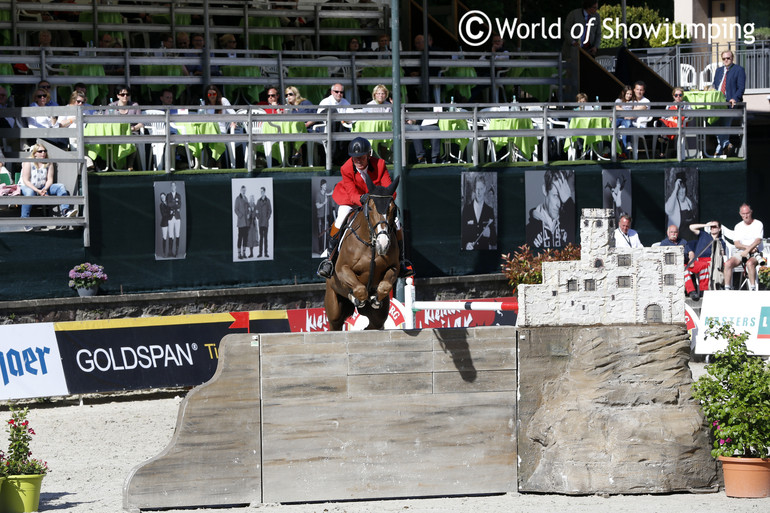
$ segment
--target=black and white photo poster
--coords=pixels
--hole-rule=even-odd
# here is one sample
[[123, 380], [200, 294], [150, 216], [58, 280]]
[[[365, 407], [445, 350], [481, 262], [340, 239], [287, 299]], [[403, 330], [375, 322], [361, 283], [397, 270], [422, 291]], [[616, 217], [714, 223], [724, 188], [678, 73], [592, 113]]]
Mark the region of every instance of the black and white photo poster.
[[570, 170], [556, 170], [538, 171], [525, 171], [526, 223], [526, 243], [536, 252], [551, 249], [561, 249], [570, 243], [576, 244], [576, 218], [574, 171]]
[[613, 209], [615, 222], [617, 227], [621, 214], [626, 213], [630, 215], [632, 210], [632, 194], [631, 173], [629, 169], [606, 169], [602, 171], [603, 208]]
[[341, 181], [341, 177], [313, 177], [311, 184], [311, 200], [313, 205], [311, 209], [312, 257], [316, 258], [320, 258], [322, 253], [326, 250], [330, 242], [330, 228], [336, 218], [338, 206], [332, 197], [332, 193], [336, 184]]
[[181, 181], [166, 181], [162, 182], [154, 182], [155, 216], [155, 256], [156, 260], [179, 259], [184, 259], [186, 255], [186, 234], [187, 230], [186, 221], [187, 217], [186, 210], [186, 204], [185, 183]]
[[665, 197], [666, 229], [672, 225], [677, 226], [680, 234], [690, 234], [689, 226], [697, 221], [699, 217], [698, 206], [698, 168], [667, 168], [664, 173], [665, 185]]
[[461, 193], [463, 206], [461, 216], [462, 227], [461, 232], [461, 241], [462, 249], [467, 251], [480, 250], [497, 250], [497, 174], [490, 172], [463, 172], [461, 176], [462, 189]]
[[246, 178], [232, 180], [233, 262], [261, 260], [272, 260], [274, 255], [273, 216], [273, 185], [272, 178]]

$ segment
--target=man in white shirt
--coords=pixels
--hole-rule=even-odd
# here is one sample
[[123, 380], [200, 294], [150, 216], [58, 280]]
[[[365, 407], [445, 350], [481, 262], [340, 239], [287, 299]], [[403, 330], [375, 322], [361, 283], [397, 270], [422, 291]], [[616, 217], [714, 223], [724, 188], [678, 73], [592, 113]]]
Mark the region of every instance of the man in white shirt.
[[620, 247], [636, 249], [644, 247], [640, 241], [638, 234], [636, 231], [630, 228], [631, 224], [631, 217], [627, 214], [621, 214], [618, 228], [614, 231], [615, 243], [616, 248]]
[[734, 229], [730, 230], [723, 227], [723, 233], [727, 238], [732, 239], [737, 252], [724, 262], [725, 290], [731, 289], [732, 273], [734, 268], [743, 263], [748, 277], [750, 290], [757, 290], [756, 275], [756, 268], [763, 249], [762, 239], [764, 235], [762, 222], [753, 218], [753, 211], [749, 205], [744, 203], [738, 211], [743, 220], [736, 225]]
[[[344, 85], [337, 83], [332, 86], [330, 95], [321, 100], [318, 106], [350, 106], [350, 103], [344, 97]], [[347, 160], [347, 143], [343, 141], [335, 144], [335, 148], [333, 152], [333, 161], [337, 162]], [[349, 128], [345, 127], [342, 123], [349, 123], [349, 121], [332, 121], [331, 130], [334, 132], [349, 131]], [[312, 127], [312, 131], [325, 133], [328, 127], [324, 124], [316, 124]], [[352, 111], [352, 109], [341, 108], [337, 108], [335, 112], [343, 113]], [[319, 107], [317, 113], [323, 113], [327, 109], [323, 107]]]
[[[644, 104], [650, 103], [650, 100], [645, 97], [646, 85], [643, 81], [637, 81], [634, 85], [634, 97], [633, 104], [634, 102], [633, 110], [648, 110], [649, 106]], [[652, 117], [637, 117], [633, 122], [634, 126], [639, 128], [644, 127], [652, 120]]]

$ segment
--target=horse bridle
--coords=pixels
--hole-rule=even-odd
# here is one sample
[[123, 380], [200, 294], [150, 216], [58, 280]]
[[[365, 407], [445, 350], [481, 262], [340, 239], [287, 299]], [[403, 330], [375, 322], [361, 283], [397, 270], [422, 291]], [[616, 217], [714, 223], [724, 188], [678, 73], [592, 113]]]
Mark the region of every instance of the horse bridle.
[[[368, 247], [371, 247], [373, 252], [375, 246], [377, 237], [381, 234], [391, 235], [392, 228], [386, 219], [373, 224], [369, 223], [370, 238], [370, 242], [364, 241], [358, 234], [356, 229], [352, 230], [354, 235], [360, 242]], [[364, 194], [361, 199], [366, 199], [366, 201], [362, 201], [362, 208], [364, 215], [368, 223], [369, 217], [369, 210], [368, 199], [370, 198], [381, 199], [389, 199], [388, 205], [394, 201], [392, 196], [384, 195]], [[398, 216], [398, 207], [396, 206], [395, 216]]]

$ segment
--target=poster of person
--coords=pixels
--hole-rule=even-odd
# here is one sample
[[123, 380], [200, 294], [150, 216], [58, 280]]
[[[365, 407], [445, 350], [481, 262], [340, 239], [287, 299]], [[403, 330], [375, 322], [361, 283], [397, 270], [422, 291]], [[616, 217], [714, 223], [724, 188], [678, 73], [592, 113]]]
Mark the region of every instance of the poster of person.
[[629, 169], [603, 169], [602, 174], [603, 208], [609, 209], [613, 209], [615, 222], [617, 227], [621, 214], [626, 213], [630, 214], [632, 210], [632, 191], [631, 174]]
[[666, 221], [665, 229], [672, 225], [678, 226], [680, 234], [690, 234], [689, 226], [697, 221], [699, 217], [698, 206], [698, 168], [667, 168], [664, 174], [665, 185], [664, 185]]
[[534, 170], [525, 172], [526, 234], [526, 243], [536, 252], [548, 249], [560, 249], [571, 243], [576, 244], [576, 218], [574, 170], [554, 170], [540, 171]]
[[312, 233], [311, 254], [313, 258], [320, 258], [323, 252], [327, 249], [330, 239], [330, 228], [336, 218], [338, 206], [332, 197], [333, 190], [337, 183], [341, 182], [341, 177], [313, 177], [311, 183], [311, 200], [314, 206], [311, 208], [312, 225], [311, 229]]
[[272, 178], [244, 178], [242, 179], [232, 179], [233, 262], [264, 260], [272, 260], [274, 255], [273, 216], [273, 183]]
[[476, 250], [497, 250], [497, 174], [492, 172], [463, 172], [461, 178], [462, 189], [461, 194], [463, 207], [461, 214], [461, 245], [463, 250], [471, 251]]
[[155, 212], [156, 225], [155, 236], [155, 260], [180, 259], [186, 258], [186, 218], [185, 183], [181, 181], [165, 181], [161, 182], [154, 182]]

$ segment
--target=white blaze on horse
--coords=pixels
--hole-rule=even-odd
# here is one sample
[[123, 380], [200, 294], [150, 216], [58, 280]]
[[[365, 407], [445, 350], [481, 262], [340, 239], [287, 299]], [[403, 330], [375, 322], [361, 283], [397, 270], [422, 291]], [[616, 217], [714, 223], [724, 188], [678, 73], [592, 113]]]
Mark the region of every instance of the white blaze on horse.
[[362, 196], [362, 207], [353, 212], [342, 236], [333, 276], [326, 283], [325, 306], [330, 329], [335, 332], [341, 330], [345, 320], [354, 313], [355, 308], [370, 321], [366, 329], [382, 329], [388, 314], [390, 303], [390, 294], [399, 275], [400, 263], [399, 249], [396, 239], [396, 226], [397, 208], [393, 197], [399, 181], [399, 176], [387, 187], [378, 186], [364, 173], [368, 193]]

